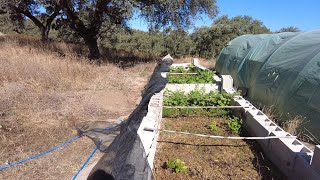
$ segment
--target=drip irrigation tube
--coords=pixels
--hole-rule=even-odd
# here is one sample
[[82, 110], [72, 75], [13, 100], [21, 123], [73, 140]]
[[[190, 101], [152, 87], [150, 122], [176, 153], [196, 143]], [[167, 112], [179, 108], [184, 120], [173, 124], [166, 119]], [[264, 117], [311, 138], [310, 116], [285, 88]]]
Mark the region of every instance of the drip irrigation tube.
[[159, 131], [178, 134], [190, 135], [195, 136], [208, 138], [221, 139], [228, 139], [241, 140], [246, 139], [253, 140], [270, 139], [288, 138], [290, 139], [292, 138], [296, 138], [296, 136], [276, 136], [258, 137], [235, 137], [217, 136], [201, 134], [198, 134], [186, 132], [182, 132], [178, 131], [168, 130], [153, 128], [145, 127], [144, 130], [147, 131]]
[[230, 109], [244, 108], [248, 108], [249, 107], [242, 106], [162, 106], [165, 108], [171, 108], [186, 109], [223, 109], [221, 108]]
[[167, 74], [178, 75], [195, 75], [199, 73], [169, 73]]

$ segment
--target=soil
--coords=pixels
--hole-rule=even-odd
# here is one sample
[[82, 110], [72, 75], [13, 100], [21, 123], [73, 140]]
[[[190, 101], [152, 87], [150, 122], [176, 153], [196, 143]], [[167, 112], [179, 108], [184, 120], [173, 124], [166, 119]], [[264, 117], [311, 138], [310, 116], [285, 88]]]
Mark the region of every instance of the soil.
[[[252, 140], [238, 140], [212, 139], [193, 136], [161, 132], [158, 142], [157, 152], [155, 157], [154, 172], [155, 179], [221, 179], [286, 179], [274, 165], [269, 160], [265, 159], [258, 144]], [[177, 118], [169, 118], [163, 119], [163, 123], [162, 128], [169, 130], [183, 131], [188, 132], [205, 134], [229, 136], [240, 136], [238, 135], [230, 132], [225, 119], [220, 118], [198, 117], [181, 117]], [[185, 162], [188, 167], [188, 171], [185, 173], [177, 173], [167, 168], [166, 163], [170, 160], [174, 160], [176, 159], [180, 159]], [[207, 127], [212, 121], [216, 122], [218, 129], [214, 132]], [[239, 135], [241, 136], [245, 136], [245, 132], [243, 132]]]

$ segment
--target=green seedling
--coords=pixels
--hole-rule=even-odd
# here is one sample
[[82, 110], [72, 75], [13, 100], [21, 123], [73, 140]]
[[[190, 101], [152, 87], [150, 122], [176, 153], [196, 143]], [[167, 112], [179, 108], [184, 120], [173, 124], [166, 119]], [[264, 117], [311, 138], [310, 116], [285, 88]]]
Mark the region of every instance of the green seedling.
[[169, 160], [167, 164], [167, 167], [172, 170], [176, 172], [177, 173], [183, 173], [187, 172], [188, 168], [182, 160], [178, 159], [174, 160]]
[[214, 121], [209, 124], [209, 129], [214, 132], [218, 130], [218, 128], [216, 122], [214, 122]]

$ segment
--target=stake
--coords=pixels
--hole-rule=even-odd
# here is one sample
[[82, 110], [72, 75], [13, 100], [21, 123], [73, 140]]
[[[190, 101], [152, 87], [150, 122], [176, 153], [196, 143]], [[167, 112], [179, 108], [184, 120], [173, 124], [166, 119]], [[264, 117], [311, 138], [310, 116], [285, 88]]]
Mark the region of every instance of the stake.
[[159, 131], [171, 133], [180, 134], [196, 136], [201, 137], [217, 139], [232, 139], [237, 140], [248, 139], [253, 140], [270, 139], [288, 138], [296, 138], [296, 136], [276, 136], [258, 137], [235, 137], [217, 136], [210, 135], [198, 134], [186, 132], [183, 132], [170, 130], [166, 130], [153, 128], [145, 127], [144, 130], [147, 131]]

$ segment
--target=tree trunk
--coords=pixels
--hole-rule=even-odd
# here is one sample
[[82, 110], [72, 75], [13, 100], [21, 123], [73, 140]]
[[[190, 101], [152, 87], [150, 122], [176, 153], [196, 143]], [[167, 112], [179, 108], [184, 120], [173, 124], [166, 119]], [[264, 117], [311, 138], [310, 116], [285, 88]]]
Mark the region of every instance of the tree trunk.
[[97, 38], [93, 37], [88, 36], [90, 37], [85, 37], [84, 40], [85, 40], [85, 44], [86, 44], [89, 50], [89, 59], [95, 60], [100, 58], [100, 53], [97, 42]]
[[41, 38], [43, 42], [47, 42], [49, 39], [48, 35], [49, 36], [50, 29], [50, 25], [49, 27], [47, 26], [43, 27], [42, 30], [41, 28], [42, 32], [41, 36], [42, 34]]

